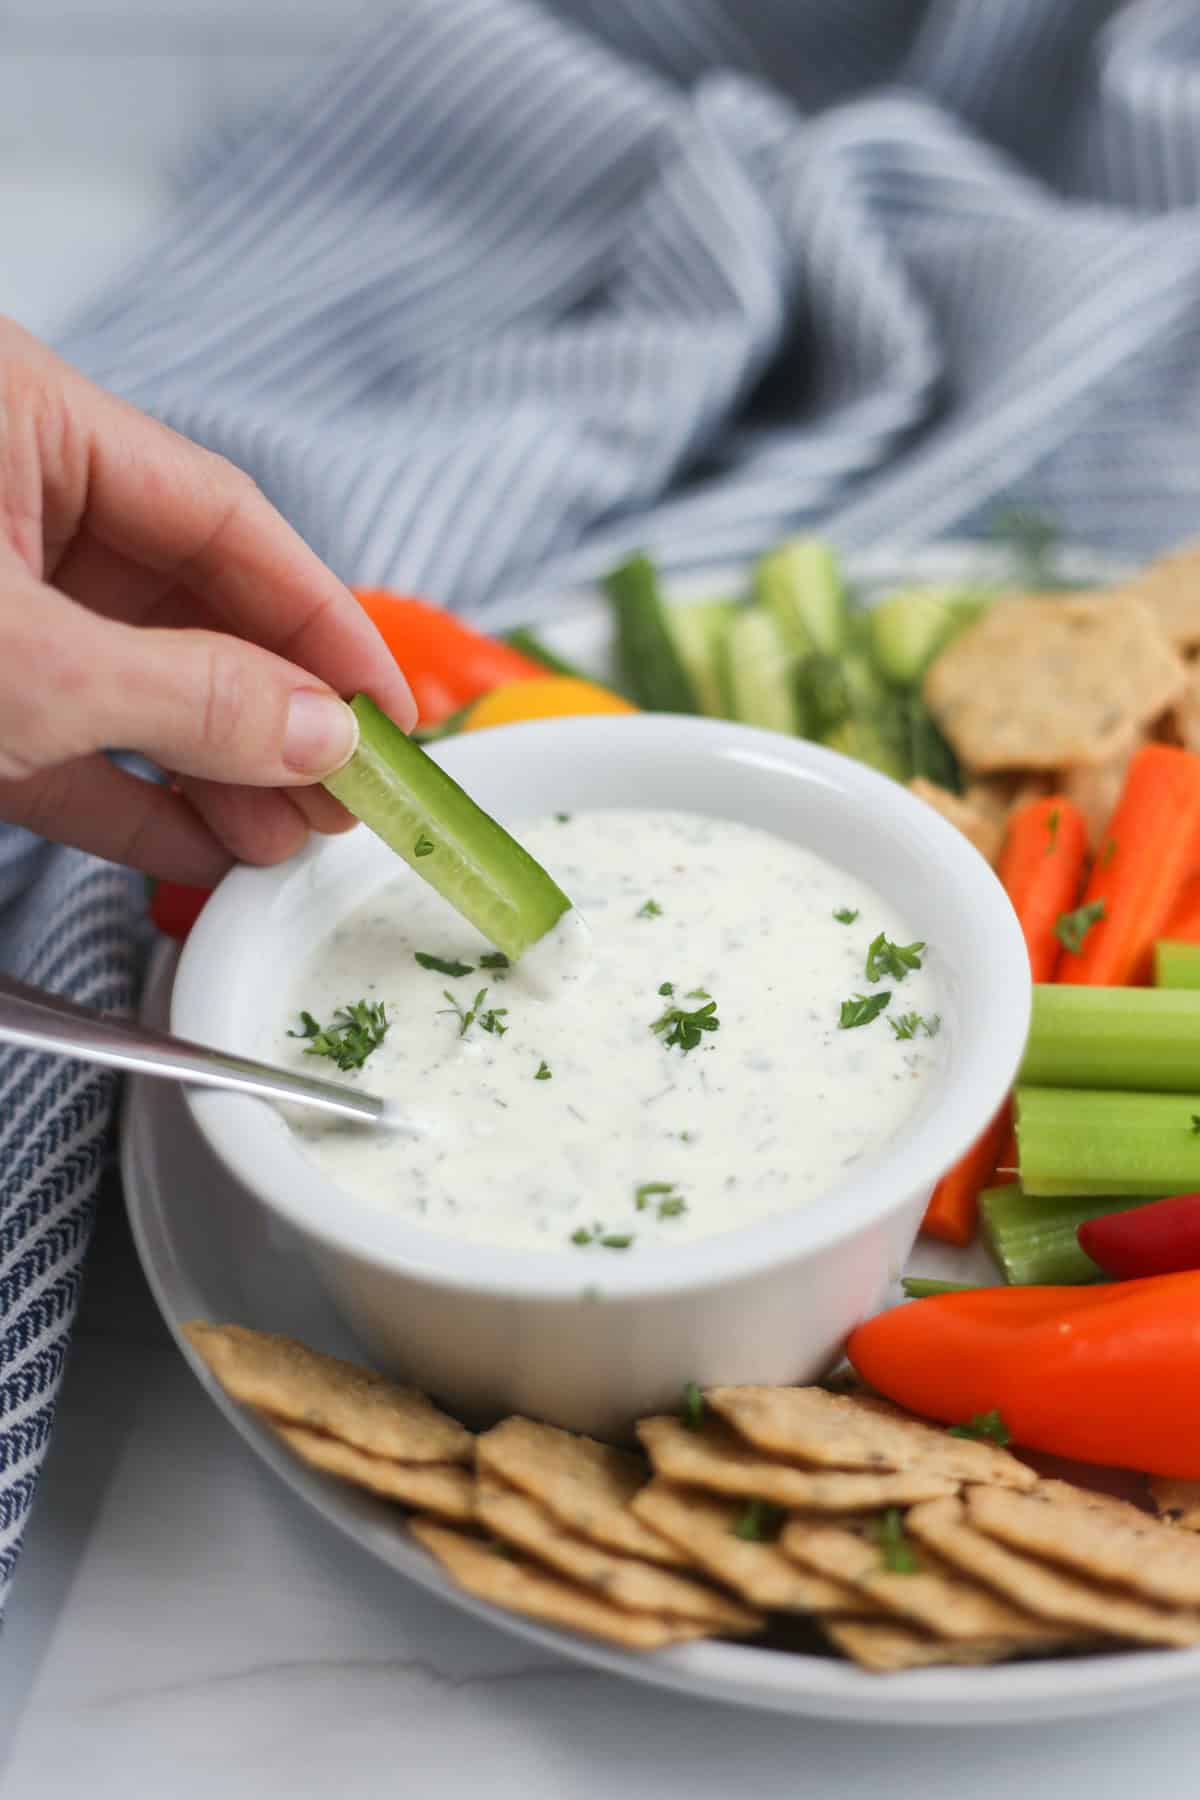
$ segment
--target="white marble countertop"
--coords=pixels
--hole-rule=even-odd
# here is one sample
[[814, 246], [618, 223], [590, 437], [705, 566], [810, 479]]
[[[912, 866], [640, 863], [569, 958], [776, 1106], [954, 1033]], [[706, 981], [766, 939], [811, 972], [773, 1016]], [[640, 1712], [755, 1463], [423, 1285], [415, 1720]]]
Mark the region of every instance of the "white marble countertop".
[[[115, 1799], [300, 1800], [332, 1794], [502, 1800], [728, 1800], [732, 1795], [829, 1800], [987, 1800], [1154, 1795], [1157, 1800], [1194, 1800], [1200, 1765], [1200, 1695], [1195, 1707], [1030, 1729], [873, 1729], [735, 1712], [636, 1687], [558, 1660], [473, 1621], [382, 1571], [302, 1509], [226, 1427], [170, 1343], [137, 1267], [114, 1182], [109, 1183], [51, 1453], [0, 1643], [0, 1797], [4, 1800]], [[52, 332], [88, 282], [111, 271], [164, 202], [160, 165], [135, 144], [99, 161], [69, 143], [54, 155], [25, 141], [0, 172], [0, 306], [34, 328]], [[42, 21], [41, 0], [23, 0], [28, 20]]]

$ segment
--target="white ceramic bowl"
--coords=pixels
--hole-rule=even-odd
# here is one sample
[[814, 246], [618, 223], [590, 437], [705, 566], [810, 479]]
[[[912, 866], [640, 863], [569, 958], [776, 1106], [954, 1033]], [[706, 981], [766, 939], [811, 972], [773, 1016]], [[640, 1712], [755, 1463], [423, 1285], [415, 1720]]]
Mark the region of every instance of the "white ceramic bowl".
[[[190, 1100], [199, 1127], [238, 1180], [296, 1231], [335, 1303], [373, 1360], [477, 1419], [516, 1410], [602, 1435], [623, 1432], [634, 1417], [675, 1404], [684, 1381], [776, 1383], [816, 1379], [832, 1365], [851, 1327], [878, 1307], [909, 1253], [930, 1188], [990, 1119], [1013, 1080], [1029, 1026], [1030, 980], [1023, 938], [1003, 891], [985, 862], [958, 833], [896, 783], [811, 743], [712, 720], [647, 715], [539, 722], [448, 740], [436, 758], [506, 825], [553, 811], [613, 806], [684, 809], [737, 819], [798, 842], [879, 888], [937, 949], [946, 1058], [920, 1107], [877, 1158], [797, 1214], [604, 1265], [599, 1292], [571, 1255], [485, 1248], [436, 1235], [362, 1204], [315, 1168], [276, 1111], [250, 1097], [196, 1090]], [[174, 988], [171, 1028], [184, 1035], [250, 1054], [268, 1055], [292, 973], [344, 909], [405, 870], [373, 836], [363, 830], [316, 844], [274, 870], [238, 868], [221, 883], [186, 943]]]

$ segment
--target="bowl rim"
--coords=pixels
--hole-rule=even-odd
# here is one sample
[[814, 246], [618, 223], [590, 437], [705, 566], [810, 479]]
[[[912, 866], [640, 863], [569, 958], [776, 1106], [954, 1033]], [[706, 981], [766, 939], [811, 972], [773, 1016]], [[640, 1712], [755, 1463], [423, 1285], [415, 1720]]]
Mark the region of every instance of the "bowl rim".
[[[318, 1169], [268, 1102], [218, 1090], [185, 1089], [195, 1122], [221, 1160], [269, 1210], [332, 1250], [433, 1287], [498, 1297], [567, 1301], [680, 1296], [726, 1286], [820, 1254], [862, 1229], [883, 1224], [933, 1184], [967, 1149], [999, 1108], [1013, 1083], [1027, 1036], [1033, 994], [1024, 937], [1007, 897], [992, 869], [959, 831], [893, 779], [811, 742], [721, 720], [674, 715], [554, 719], [505, 726], [431, 746], [431, 752], [468, 783], [473, 758], [502, 752], [535, 758], [600, 757], [618, 734], [646, 755], [677, 753], [689, 737], [688, 753], [790, 771], [900, 820], [925, 855], [937, 860], [948, 899], [967, 914], [986, 953], [957, 971], [965, 1022], [939, 1100], [894, 1149], [797, 1211], [670, 1246], [652, 1246], [599, 1267], [556, 1252], [480, 1244], [430, 1231], [365, 1204]], [[183, 947], [172, 995], [170, 1028], [180, 1035], [218, 1040], [222, 984], [212, 972], [283, 882], [336, 850], [337, 841], [313, 840], [296, 858], [272, 868], [237, 867], [228, 873], [205, 906]]]

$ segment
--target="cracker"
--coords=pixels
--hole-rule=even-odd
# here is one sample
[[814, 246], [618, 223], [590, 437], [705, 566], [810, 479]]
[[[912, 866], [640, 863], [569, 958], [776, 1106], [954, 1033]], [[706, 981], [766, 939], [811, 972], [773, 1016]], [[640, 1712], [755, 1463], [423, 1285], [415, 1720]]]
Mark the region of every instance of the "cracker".
[[1038, 1617], [1102, 1637], [1119, 1638], [1150, 1644], [1184, 1646], [1200, 1643], [1200, 1613], [1183, 1613], [1159, 1607], [1025, 1555], [985, 1535], [970, 1524], [962, 1500], [944, 1499], [912, 1508], [905, 1521], [907, 1533], [953, 1565]]
[[1164, 1518], [1189, 1531], [1200, 1532], [1200, 1482], [1153, 1476], [1149, 1482], [1149, 1490], [1157, 1512]]
[[1177, 700], [1186, 688], [1188, 668], [1167, 640], [1149, 608], [1134, 598], [1105, 595], [1032, 597], [996, 601], [981, 618], [937, 656], [922, 685], [925, 701], [965, 767], [978, 774], [1012, 769], [1056, 769], [1104, 763], [1132, 746], [1139, 732]]
[[533, 1497], [569, 1529], [590, 1542], [668, 1566], [687, 1567], [688, 1558], [644, 1524], [631, 1512], [629, 1503], [647, 1478], [646, 1467], [639, 1456], [561, 1429], [513, 1416], [480, 1436], [476, 1442], [478, 1468]]
[[992, 810], [923, 777], [914, 777], [907, 784], [910, 792], [927, 803], [971, 842], [989, 864], [993, 864], [999, 855], [1004, 833], [1003, 819]]
[[823, 1631], [834, 1645], [862, 1667], [874, 1672], [889, 1673], [941, 1665], [975, 1666], [1000, 1662], [1021, 1653], [1022, 1647], [1011, 1640], [992, 1642], [982, 1640], [953, 1642], [941, 1639], [898, 1622], [828, 1619], [821, 1622]]
[[802, 1468], [768, 1457], [748, 1446], [721, 1421], [709, 1421], [695, 1431], [670, 1414], [641, 1420], [636, 1428], [658, 1474], [677, 1484], [764, 1500], [778, 1505], [835, 1513], [857, 1513], [934, 1498], [957, 1491], [957, 1483], [917, 1470], [878, 1473]]
[[1200, 1540], [1112, 1498], [1048, 1481], [1028, 1495], [994, 1487], [967, 1490], [967, 1518], [974, 1527], [1014, 1548], [1073, 1569], [1096, 1580], [1109, 1582], [1169, 1606], [1200, 1609]]
[[475, 1483], [470, 1473], [457, 1464], [407, 1463], [368, 1454], [337, 1438], [271, 1419], [270, 1423], [284, 1442], [306, 1463], [386, 1498], [456, 1521], [470, 1521], [474, 1515]]
[[1034, 1488], [1037, 1478], [1031, 1469], [992, 1441], [957, 1438], [878, 1399], [834, 1394], [820, 1387], [785, 1387], [741, 1386], [712, 1389], [705, 1394], [706, 1403], [756, 1448], [798, 1463], [874, 1472], [918, 1469], [953, 1482], [997, 1483], [1020, 1488]]
[[852, 1526], [821, 1523], [796, 1518], [785, 1526], [780, 1542], [784, 1552], [809, 1567], [865, 1593], [893, 1613], [945, 1640], [1018, 1640], [1032, 1648], [1061, 1643], [1068, 1634], [1062, 1626], [1051, 1626], [968, 1578], [932, 1552], [922, 1548], [916, 1555], [917, 1568], [907, 1573], [887, 1568], [870, 1522], [857, 1522]]
[[1176, 648], [1187, 651], [1200, 648], [1200, 542], [1191, 542], [1155, 560], [1115, 590], [1119, 594], [1133, 596], [1151, 611], [1164, 634]]
[[874, 1614], [878, 1608], [846, 1585], [796, 1565], [774, 1542], [740, 1539], [734, 1529], [746, 1511], [744, 1501], [683, 1489], [656, 1477], [636, 1495], [631, 1505], [639, 1518], [674, 1543], [700, 1567], [754, 1605], [778, 1611], [812, 1614]]
[[370, 1454], [415, 1463], [471, 1463], [474, 1443], [473, 1435], [415, 1390], [397, 1385], [379, 1373], [308, 1348], [288, 1337], [255, 1331], [236, 1325], [217, 1326], [194, 1320], [183, 1328], [191, 1344], [232, 1397], [284, 1421], [335, 1437]]
[[685, 1575], [593, 1545], [562, 1527], [542, 1505], [516, 1490], [485, 1479], [476, 1492], [476, 1517], [487, 1532], [622, 1608], [693, 1620], [718, 1633], [746, 1635], [764, 1628], [765, 1616]]
[[612, 1642], [629, 1649], [650, 1650], [708, 1635], [704, 1627], [693, 1622], [633, 1612], [614, 1605], [574, 1583], [503, 1554], [469, 1534], [419, 1517], [410, 1524], [413, 1536], [430, 1551], [460, 1587], [490, 1604], [554, 1625]]

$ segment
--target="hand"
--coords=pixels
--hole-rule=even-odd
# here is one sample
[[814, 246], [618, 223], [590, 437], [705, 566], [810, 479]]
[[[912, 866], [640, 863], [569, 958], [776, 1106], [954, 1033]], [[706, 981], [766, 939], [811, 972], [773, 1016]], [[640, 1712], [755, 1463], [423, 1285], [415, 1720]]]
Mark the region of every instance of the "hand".
[[[354, 749], [356, 722], [340, 696], [363, 690], [407, 730], [416, 720], [408, 684], [354, 598], [235, 467], [96, 388], [11, 323], [0, 319], [0, 818], [153, 874], [203, 886], [215, 882], [234, 859], [269, 864], [294, 853], [312, 829], [334, 832], [353, 821], [315, 781], [340, 765]], [[106, 748], [138, 751], [175, 777], [171, 786], [138, 780], [101, 754]]]

